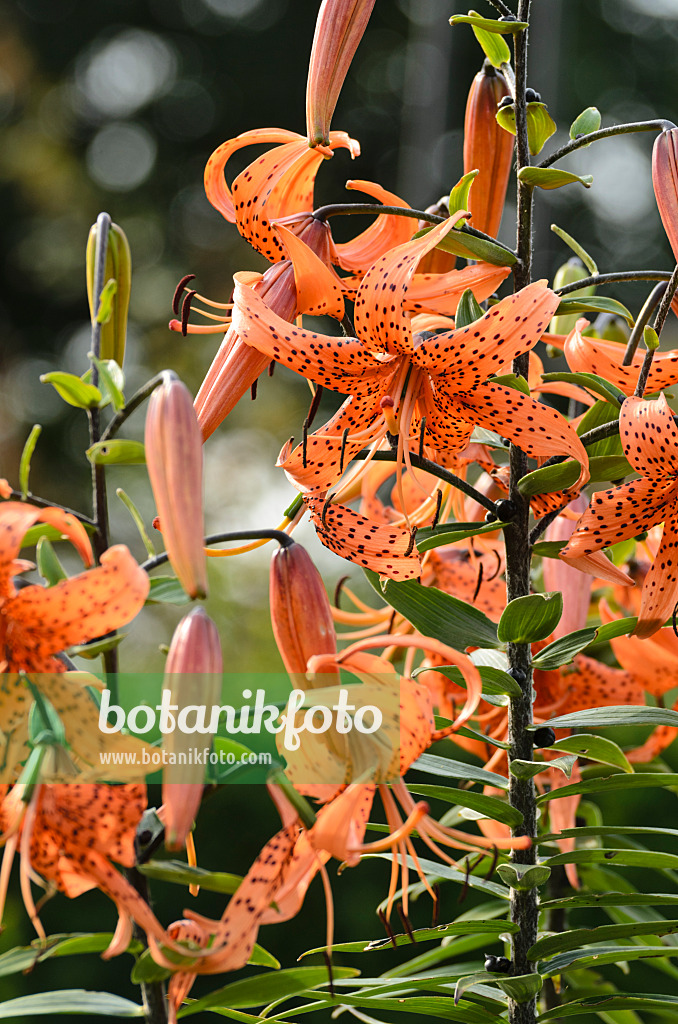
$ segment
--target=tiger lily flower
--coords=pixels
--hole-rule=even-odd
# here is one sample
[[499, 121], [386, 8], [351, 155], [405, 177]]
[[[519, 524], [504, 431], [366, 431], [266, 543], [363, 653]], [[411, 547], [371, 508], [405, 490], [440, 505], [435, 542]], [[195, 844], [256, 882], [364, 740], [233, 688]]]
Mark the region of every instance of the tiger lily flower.
[[645, 577], [638, 620], [634, 635], [643, 638], [653, 636], [671, 613], [678, 598], [678, 459], [678, 432], [671, 409], [663, 395], [657, 401], [629, 397], [622, 407], [620, 417], [620, 435], [626, 457], [641, 478], [596, 494], [579, 522], [572, 538], [560, 554], [561, 558], [577, 567], [615, 583], [624, 581], [624, 575], [602, 556], [602, 548], [635, 536], [658, 523], [664, 523], [662, 540], [653, 565]]
[[101, 565], [49, 587], [30, 585], [17, 591], [12, 581], [14, 575], [33, 566], [18, 559], [24, 535], [31, 526], [40, 522], [51, 524], [73, 543], [86, 565], [91, 567], [93, 558], [89, 539], [82, 525], [71, 515], [55, 508], [40, 509], [27, 503], [8, 501], [0, 506], [0, 647], [2, 658], [1, 664], [5, 672], [65, 672], [65, 665], [53, 656], [69, 647], [100, 637], [130, 621], [142, 607], [149, 589], [148, 576], [138, 565], [124, 545], [115, 545], [102, 554]]
[[[584, 336], [583, 331], [589, 326], [587, 319], [578, 320], [574, 329], [567, 337], [564, 344], [564, 352], [570, 369], [575, 372], [589, 372], [598, 374], [622, 390], [629, 397], [634, 394], [644, 357], [642, 352], [635, 352], [631, 365], [623, 366], [624, 347], [617, 343]], [[645, 391], [649, 393], [660, 391], [678, 384], [678, 352], [673, 350], [665, 352], [656, 352], [650, 369]]]
[[506, 361], [536, 345], [557, 305], [558, 298], [542, 281], [502, 300], [480, 319], [466, 328], [435, 333], [413, 333], [413, 324], [402, 305], [419, 259], [439, 242], [459, 218], [452, 218], [434, 228], [427, 235], [390, 251], [373, 265], [358, 290], [355, 308], [356, 338], [330, 337], [296, 328], [275, 315], [240, 275], [235, 274], [234, 327], [247, 343], [325, 388], [351, 396], [329, 422], [293, 451], [286, 445], [278, 461], [299, 488], [314, 495], [325, 493], [337, 483], [346, 464], [365, 446], [379, 447], [390, 433], [398, 438], [399, 463], [408, 463], [409, 453], [423, 444], [439, 458], [466, 448], [474, 425], [486, 426], [508, 437], [532, 456], [570, 453], [582, 463], [581, 479], [586, 478], [587, 455], [575, 432], [556, 411], [515, 390], [488, 379]]
[[[0, 807], [0, 826], [5, 844], [0, 886], [7, 883], [13, 857], [18, 848], [21, 858], [21, 889], [25, 905], [35, 929], [41, 937], [45, 937], [31, 893], [31, 879], [37, 874], [71, 898], [97, 887], [116, 903], [120, 919], [111, 943], [103, 956], [107, 958], [125, 951], [132, 937], [132, 921], [136, 921], [148, 935], [160, 940], [166, 935], [150, 908], [126, 878], [113, 866], [112, 860], [129, 868], [135, 864], [134, 840], [138, 823], [146, 806], [146, 791], [143, 785], [56, 784], [36, 786], [28, 805], [23, 802], [25, 787], [17, 785], [4, 792]], [[3, 889], [0, 893], [0, 913], [6, 893]]]

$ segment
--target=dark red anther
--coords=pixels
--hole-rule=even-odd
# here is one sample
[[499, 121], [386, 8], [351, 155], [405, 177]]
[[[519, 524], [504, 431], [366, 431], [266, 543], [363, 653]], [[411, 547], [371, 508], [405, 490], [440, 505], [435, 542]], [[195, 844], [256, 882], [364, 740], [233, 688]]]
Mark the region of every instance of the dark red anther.
[[172, 309], [176, 316], [179, 316], [180, 301], [187, 284], [197, 276], [193, 274], [188, 274], [181, 278], [181, 279], [178, 283], [175, 290], [172, 302]]

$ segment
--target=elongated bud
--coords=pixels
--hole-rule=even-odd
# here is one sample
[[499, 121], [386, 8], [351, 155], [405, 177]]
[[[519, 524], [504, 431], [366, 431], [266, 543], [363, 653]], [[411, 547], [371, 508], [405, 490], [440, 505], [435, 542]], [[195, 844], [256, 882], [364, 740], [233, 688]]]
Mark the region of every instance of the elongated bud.
[[307, 84], [306, 107], [308, 141], [311, 148], [329, 146], [330, 124], [343, 83], [358, 45], [363, 35], [376, 0], [323, 0], [318, 15], [309, 65]]
[[676, 262], [678, 262], [678, 129], [674, 128], [658, 135], [654, 143], [652, 165], [652, 178], [655, 195], [662, 223], [669, 240]]
[[294, 687], [303, 690], [317, 686], [329, 686], [338, 684], [338, 673], [326, 673], [310, 683], [306, 676], [308, 659], [315, 655], [336, 654], [336, 638], [331, 610], [322, 580], [306, 549], [295, 541], [273, 553], [270, 574], [270, 605], [273, 633], [284, 664], [291, 677]]
[[154, 391], [149, 402], [145, 431], [145, 443], [147, 468], [160, 520], [160, 527], [172, 566], [185, 590], [193, 598], [207, 596], [206, 558], [204, 553], [203, 496], [203, 466], [202, 439], [191, 396], [187, 388], [171, 371], [166, 371], [162, 384]]
[[513, 157], [514, 137], [497, 124], [496, 117], [498, 105], [504, 97], [511, 95], [505, 77], [486, 60], [482, 69], [474, 78], [467, 101], [464, 131], [464, 174], [476, 169], [479, 173], [471, 189], [468, 208], [472, 215], [471, 224], [477, 229], [496, 237], [500, 225]]
[[220, 704], [223, 663], [219, 636], [215, 624], [199, 606], [182, 619], [174, 633], [167, 658], [163, 689], [163, 706], [167, 709], [166, 714], [161, 713], [160, 729], [164, 731], [163, 750], [168, 752], [166, 760], [176, 762], [165, 764], [163, 771], [162, 797], [167, 849], [174, 850], [183, 848], [201, 801], [204, 782], [204, 763], [191, 763], [197, 759], [188, 755], [199, 745], [200, 751], [209, 744], [209, 737], [198, 732], [189, 733], [181, 729], [181, 711], [189, 707], [207, 708], [205, 725], [209, 725], [209, 716], [212, 707]]
[[[101, 344], [99, 356], [102, 359], [113, 359], [122, 367], [124, 358], [131, 283], [131, 271], [132, 267], [130, 247], [124, 231], [115, 223], [110, 224], [107, 243], [105, 269], [103, 279], [105, 303], [100, 303], [100, 309], [93, 309], [97, 241], [99, 233], [99, 226], [96, 222], [90, 229], [86, 250], [86, 273], [88, 300], [91, 320], [95, 320], [99, 314], [106, 318], [101, 330]], [[115, 281], [115, 286], [108, 285], [110, 281]]]

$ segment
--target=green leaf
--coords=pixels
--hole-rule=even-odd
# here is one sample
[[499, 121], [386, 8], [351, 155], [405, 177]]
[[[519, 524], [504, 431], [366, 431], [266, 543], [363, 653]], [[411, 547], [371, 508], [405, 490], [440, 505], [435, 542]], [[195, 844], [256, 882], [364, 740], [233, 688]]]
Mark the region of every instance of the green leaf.
[[505, 21], [500, 21], [493, 19], [483, 17], [474, 11], [470, 11], [467, 15], [454, 15], [449, 19], [450, 25], [459, 24], [469, 24], [484, 29], [488, 32], [502, 34], [510, 34], [528, 29], [528, 23], [515, 20]]
[[541, 990], [543, 983], [543, 979], [541, 975], [537, 973], [518, 975], [511, 977], [503, 977], [497, 978], [497, 982], [506, 995], [518, 1003], [523, 1003], [528, 1002], [533, 998], [538, 995]]
[[[678, 905], [678, 894], [665, 894], [614, 892], [594, 892], [590, 893], [578, 893], [573, 896], [553, 900], [541, 901], [540, 910], [555, 909], [574, 909], [582, 907], [612, 907]], [[574, 830], [564, 830], [564, 835]]]
[[[212, 992], [193, 1003], [183, 1010], [182, 1016], [189, 1016], [208, 1008], [221, 1005], [235, 1009], [262, 1006], [279, 999], [287, 998], [311, 991], [319, 986], [327, 985], [329, 978], [327, 968], [323, 966], [294, 968], [279, 971], [272, 974], [261, 974], [234, 982]], [[356, 977], [360, 972], [353, 968], [333, 967], [333, 976], [338, 979]]]
[[[580, 176], [558, 168], [544, 168], [527, 166], [522, 168], [517, 174], [520, 181], [532, 187], [537, 187], [547, 190], [556, 189], [574, 183], [581, 183], [586, 189], [591, 187], [593, 180], [591, 175]], [[561, 316], [564, 312], [559, 307], [558, 311]], [[502, 108], [505, 110], [510, 108]]]
[[116, 412], [123, 408], [125, 404], [125, 399], [123, 391], [125, 380], [123, 371], [114, 359], [98, 359], [91, 351], [88, 356], [98, 370], [99, 378], [99, 385], [102, 392], [101, 409], [111, 402]]
[[575, 120], [570, 127], [570, 138], [573, 140], [582, 135], [587, 135], [600, 130], [601, 120], [601, 115], [599, 110], [595, 107], [591, 106], [584, 109]]
[[667, 1010], [678, 1014], [678, 996], [662, 995], [650, 995], [625, 993], [598, 997], [589, 997], [580, 1001], [563, 1004], [538, 1016], [538, 1022], [557, 1021], [559, 1017], [583, 1014], [599, 1013], [603, 1011], [628, 1010], [637, 1009], [652, 1013]]
[[[596, 275], [599, 273], [597, 265], [594, 260], [586, 250], [570, 235], [556, 224], [550, 224], [551, 231], [564, 241], [582, 262], [588, 271], [589, 275]], [[591, 291], [588, 293], [593, 293], [595, 286], [591, 286]], [[562, 285], [557, 285], [554, 278], [554, 287], [559, 287]], [[581, 278], [574, 278], [576, 280]]]
[[[477, 259], [498, 266], [512, 266], [517, 261], [517, 255], [495, 240], [489, 241], [485, 238], [481, 238], [462, 228], [454, 227], [435, 247], [466, 259]], [[418, 238], [428, 233], [432, 227], [427, 227], [416, 233], [413, 237]]]
[[[455, 325], [458, 325], [458, 329], [468, 326], [473, 323], [484, 315], [484, 311], [477, 301], [471, 289], [469, 288], [463, 292], [458, 304], [455, 316]], [[475, 175], [479, 172], [471, 172]]]
[[462, 652], [469, 646], [484, 648], [501, 648], [497, 635], [497, 626], [481, 612], [465, 602], [434, 587], [425, 587], [414, 581], [395, 582], [391, 580], [380, 581], [378, 574], [369, 570], [363, 570], [376, 592], [426, 636], [432, 637]]
[[60, 371], [53, 371], [40, 376], [40, 381], [44, 383], [50, 383], [64, 401], [73, 406], [86, 409], [98, 406], [102, 396], [100, 389], [87, 383], [75, 375]]
[[[528, 142], [530, 154], [535, 155], [539, 154], [546, 142], [557, 130], [556, 124], [551, 117], [545, 104], [541, 102], [528, 102], [526, 109]], [[580, 179], [584, 185], [586, 180]]]
[[566, 546], [568, 542], [564, 540], [562, 541], [540, 541], [533, 545], [532, 551], [534, 555], [541, 557], [558, 558], [561, 550]]
[[[449, 196], [448, 204], [450, 217], [461, 211], [468, 211], [469, 194], [474, 180], [480, 171], [476, 169], [470, 171], [462, 176], [462, 177], [452, 189]], [[468, 288], [464, 295], [468, 292], [472, 295], [473, 293]], [[460, 326], [467, 326], [467, 324], [463, 324]]]
[[[408, 1012], [427, 1016], [431, 1016], [454, 1022], [454, 1024], [504, 1024], [504, 1019], [489, 1013], [474, 1003], [463, 1000], [456, 1008], [452, 997], [436, 996], [397, 998], [384, 998], [377, 994], [373, 996], [347, 995], [342, 993], [338, 1000], [341, 1005], [358, 1007], [374, 1011], [383, 1011], [387, 1014]], [[314, 1010], [337, 1007], [337, 1000], [330, 999], [312, 1004]]]
[[[44, 523], [39, 523], [26, 531], [21, 541], [21, 548], [32, 546], [37, 543], [39, 539], [43, 536], [47, 537], [52, 542], [57, 542], [64, 539], [62, 532], [51, 525]], [[84, 524], [86, 529], [90, 534], [94, 532], [93, 527], [88, 524]]]
[[599, 736], [580, 733], [562, 740], [558, 740], [551, 749], [577, 755], [604, 764], [620, 768], [625, 773], [633, 773], [634, 769], [619, 746], [611, 740]]
[[510, 525], [509, 523], [494, 522], [488, 524], [466, 523], [447, 523], [441, 524], [434, 528], [422, 528], [417, 533], [417, 548], [421, 552], [437, 547], [454, 543], [475, 536], [496, 531]]
[[[465, 920], [429, 928], [413, 929], [412, 934], [416, 943], [434, 940], [439, 941], [448, 936], [482, 934], [492, 938], [497, 938], [503, 934], [513, 934], [519, 931], [519, 926], [505, 920], [493, 921]], [[394, 947], [391, 938], [383, 936], [373, 940], [358, 940], [336, 944], [331, 947], [331, 952], [346, 952], [350, 953], [369, 952]], [[395, 944], [399, 946], [412, 944], [412, 940], [407, 933], [394, 935]], [[322, 946], [303, 952], [302, 957], [325, 951], [326, 947]], [[462, 878], [464, 873], [457, 872]]]
[[116, 649], [125, 638], [127, 634], [118, 633], [104, 639], [72, 647], [67, 650], [70, 657], [78, 656], [90, 660], [94, 659], [107, 651]]
[[611, 417], [614, 419], [618, 418], [619, 408], [627, 396], [615, 385], [596, 374], [584, 372], [555, 372], [543, 374], [541, 379], [545, 382], [566, 382], [581, 386], [591, 392], [600, 396], [608, 402], [612, 401], [616, 406], [616, 416]]
[[511, 373], [495, 376], [491, 378], [493, 384], [498, 384], [512, 388], [526, 395], [530, 396], [530, 389], [527, 381], [524, 377]]
[[528, 950], [527, 955], [529, 959], [534, 961], [577, 948], [582, 945], [639, 935], [652, 935], [663, 936], [678, 932], [678, 920], [662, 920], [650, 922], [636, 922], [629, 924], [621, 924], [605, 925], [594, 928], [582, 928], [570, 930], [541, 938]]
[[[517, 697], [521, 695], [520, 685], [507, 672], [489, 665], [477, 665], [483, 684], [483, 695], [490, 696], [507, 695]], [[459, 685], [466, 688], [466, 681], [457, 666], [435, 666], [435, 671], [439, 672]], [[413, 679], [423, 672], [432, 671], [431, 667], [424, 667], [413, 671]]]
[[678, 830], [646, 826], [605, 826], [601, 824], [597, 824], [561, 830], [563, 832], [544, 834], [535, 841], [539, 844], [550, 842], [562, 838], [586, 838], [590, 837], [651, 834], [674, 840], [678, 837]]
[[86, 454], [92, 465], [137, 465], [146, 464], [144, 443], [131, 440], [114, 439], [103, 442], [98, 442], [87, 449]]
[[190, 603], [191, 598], [185, 591], [177, 578], [172, 576], [158, 576], [150, 578], [150, 589], [146, 600], [145, 604], [166, 603], [180, 605]]
[[138, 870], [147, 877], [161, 881], [187, 886], [196, 884], [207, 890], [227, 894], [234, 894], [242, 880], [242, 876], [226, 873], [209, 871], [198, 867], [193, 867], [183, 862], [171, 860], [166, 861], [150, 860], [138, 866]]
[[50, 992], [44, 992], [16, 998], [0, 1003], [0, 1018], [13, 1020], [23, 1017], [35, 1015], [82, 1014], [102, 1015], [123, 1018], [144, 1017], [143, 1007], [129, 1000], [111, 993], [92, 991], [81, 989], [64, 989]]
[[557, 311], [557, 315], [593, 312], [606, 313], [623, 317], [631, 326], [635, 320], [629, 310], [619, 301], [606, 296], [595, 295], [575, 298], [562, 298]]
[[510, 774], [517, 778], [524, 779], [532, 778], [537, 775], [552, 768], [557, 768], [563, 771], [565, 775], [570, 779], [573, 767], [577, 759], [577, 755], [568, 755], [547, 761], [534, 761], [518, 759], [512, 760], [509, 768]]
[[550, 635], [562, 616], [563, 606], [563, 599], [560, 591], [546, 594], [534, 594], [517, 598], [509, 602], [500, 619], [497, 629], [498, 639], [504, 642], [527, 643], [539, 641]]
[[171, 976], [172, 971], [160, 965], [154, 961], [149, 950], [147, 948], [136, 961], [131, 971], [130, 980], [135, 984], [162, 982]]
[[572, 661], [575, 655], [588, 647], [605, 642], [616, 637], [630, 633], [637, 623], [637, 619], [633, 617], [628, 617], [596, 627], [585, 627], [555, 641], [545, 647], [533, 660], [533, 667], [539, 669], [547, 671], [553, 670]]
[[667, 957], [667, 947], [661, 944], [657, 945], [647, 946], [636, 944], [629, 946], [624, 946], [615, 944], [607, 945], [600, 944], [592, 947], [586, 947], [557, 955], [548, 961], [540, 963], [540, 973], [545, 977], [553, 977], [562, 974], [564, 970], [579, 970], [589, 967], [596, 969], [607, 964], [618, 964], [641, 959], [661, 957]]
[[545, 883], [551, 875], [551, 868], [545, 865], [530, 865], [515, 863], [506, 863], [498, 866], [497, 872], [503, 881], [514, 890], [521, 891], [528, 891]]
[[[48, 936], [44, 941], [37, 939], [29, 946], [13, 948], [0, 956], [0, 977], [32, 969], [36, 964], [53, 956], [57, 957], [90, 953], [100, 953], [106, 950], [113, 938], [113, 933], [62, 933]], [[138, 941], [133, 940], [126, 952], [135, 953], [141, 951], [142, 947]]]
[[[522, 477], [518, 484], [519, 491], [528, 498], [538, 494], [549, 493], [568, 488], [575, 484], [581, 473], [580, 463], [575, 460], [569, 459], [564, 462], [535, 470]], [[610, 481], [620, 479], [634, 472], [624, 455], [594, 456], [589, 461], [589, 470], [592, 481]]]
[[[511, 54], [508, 46], [503, 37], [492, 28], [490, 31], [478, 24], [480, 20], [484, 21], [492, 19], [480, 19], [473, 10], [468, 13], [474, 18], [471, 23], [474, 34], [486, 57], [495, 68], [500, 69], [503, 64], [510, 62]], [[497, 21], [492, 24], [499, 24]]]
[[37, 442], [42, 430], [41, 424], [35, 424], [32, 428], [22, 450], [19, 469], [19, 484], [23, 499], [25, 500], [29, 493], [29, 481], [31, 461]]
[[430, 799], [440, 799], [448, 803], [470, 808], [481, 813], [487, 817], [511, 826], [516, 827], [522, 823], [524, 817], [520, 811], [501, 799], [471, 790], [462, 790], [452, 787], [408, 783], [408, 788], [411, 793]]
[[[678, 728], [678, 713], [665, 708], [633, 705], [621, 705], [579, 711], [556, 717], [543, 724], [552, 728], [574, 728], [589, 727], [593, 728], [634, 725], [646, 725], [651, 726], [666, 725]], [[608, 625], [620, 625], [623, 619]], [[600, 643], [600, 633], [605, 627], [601, 627], [598, 638]], [[678, 776], [670, 776], [677, 779]]]
[[47, 581], [48, 586], [53, 586], [62, 580], [67, 578], [67, 574], [56, 554], [50, 542], [46, 537], [42, 536], [38, 541], [36, 549], [36, 560], [40, 576]]
[[554, 799], [558, 799], [583, 793], [607, 792], [621, 790], [651, 788], [678, 787], [678, 775], [663, 773], [640, 773], [626, 774], [620, 773], [604, 777], [599, 777], [568, 785], [553, 791], [541, 794], [537, 798], [538, 804]]
[[432, 754], [424, 753], [411, 765], [412, 769], [443, 777], [462, 779], [502, 789], [507, 790], [509, 785], [508, 781], [505, 777], [470, 764]]
[[[546, 863], [550, 865], [556, 865], [569, 863], [586, 864], [613, 864], [627, 867], [637, 867], [674, 870], [678, 867], [678, 855], [641, 849], [630, 849], [626, 848], [618, 849], [588, 848], [579, 849], [549, 857]], [[624, 779], [635, 778], [625, 774]], [[646, 934], [654, 934], [651, 930]]]

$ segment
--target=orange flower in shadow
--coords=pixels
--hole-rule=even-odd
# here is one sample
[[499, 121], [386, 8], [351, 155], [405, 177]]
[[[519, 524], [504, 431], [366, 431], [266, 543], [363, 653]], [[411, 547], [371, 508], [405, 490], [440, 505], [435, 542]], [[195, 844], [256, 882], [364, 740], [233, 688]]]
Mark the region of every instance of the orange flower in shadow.
[[91, 546], [84, 528], [73, 516], [58, 509], [40, 509], [28, 504], [10, 501], [0, 506], [0, 648], [4, 672], [64, 672], [66, 666], [53, 656], [74, 644], [80, 644], [104, 635], [130, 621], [142, 607], [149, 589], [148, 576], [138, 565], [124, 545], [117, 545], [102, 554], [100, 566], [49, 587], [30, 585], [17, 590], [12, 582], [14, 576], [32, 566], [17, 559], [25, 532], [38, 521], [52, 525], [74, 544], [87, 566], [92, 564]]

